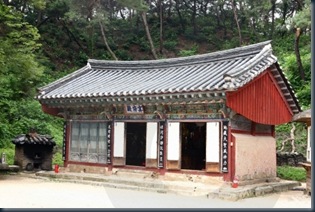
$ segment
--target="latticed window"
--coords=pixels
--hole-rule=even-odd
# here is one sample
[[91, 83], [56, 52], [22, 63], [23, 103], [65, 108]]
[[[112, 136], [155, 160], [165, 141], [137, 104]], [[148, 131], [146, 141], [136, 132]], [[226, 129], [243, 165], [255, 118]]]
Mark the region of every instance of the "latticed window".
[[98, 163], [106, 163], [107, 159], [107, 122], [93, 122], [73, 121], [72, 124], [71, 136], [70, 151], [70, 160], [73, 161], [83, 162]]

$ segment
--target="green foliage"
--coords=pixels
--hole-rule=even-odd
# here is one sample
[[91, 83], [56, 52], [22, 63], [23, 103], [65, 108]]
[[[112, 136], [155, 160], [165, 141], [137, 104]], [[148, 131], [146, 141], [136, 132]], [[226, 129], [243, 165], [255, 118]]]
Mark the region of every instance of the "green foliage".
[[57, 151], [59, 152], [54, 153], [52, 162], [53, 166], [54, 164], [58, 164], [59, 166], [63, 166], [62, 154], [61, 151]]
[[147, 11], [148, 9], [148, 7], [144, 1], [145, 0], [117, 0], [117, 2], [118, 2], [122, 5], [128, 8], [134, 9], [140, 11]]
[[169, 41], [166, 41], [163, 43], [165, 48], [168, 50], [175, 51], [176, 49], [177, 43], [178, 45], [177, 41], [171, 40], [167, 40]]
[[287, 180], [292, 180], [296, 181], [305, 182], [306, 180], [306, 171], [304, 168], [300, 167], [282, 166], [278, 166], [277, 169], [277, 176], [280, 178]]
[[198, 45], [194, 45], [193, 47], [192, 45], [192, 48], [188, 50], [180, 50], [179, 55], [179, 56], [183, 56], [182, 57], [195, 55], [198, 49]]
[[122, 60], [123, 60], [127, 61], [132, 59], [132, 57], [131, 59], [128, 51], [123, 49], [120, 49], [116, 51], [116, 56]]
[[[307, 140], [306, 129], [305, 124], [299, 123], [294, 123], [296, 127], [294, 134], [295, 136], [295, 142], [296, 152], [300, 153], [304, 155], [306, 154]], [[284, 124], [276, 126], [276, 141], [277, 150], [281, 149], [282, 144], [282, 140], [283, 141], [290, 137], [290, 131], [292, 127], [290, 123], [286, 123], [288, 124]], [[285, 144], [283, 152], [291, 152], [292, 150], [291, 141], [289, 141]]]
[[[7, 101], [6, 105], [2, 104], [2, 108], [6, 114], [1, 116], [0, 117], [1, 119], [6, 121], [0, 124], [1, 128], [0, 129], [1, 132], [0, 137], [0, 148], [11, 147], [11, 141], [16, 135], [28, 133], [30, 128], [35, 128], [39, 134], [48, 134], [54, 136], [57, 144], [61, 145], [62, 141], [62, 120], [58, 119], [46, 114], [41, 111], [41, 107], [38, 101], [34, 100], [23, 100], [19, 101]], [[5, 102], [0, 102], [0, 104]]]
[[1, 84], [0, 93], [0, 98], [13, 99], [17, 99], [29, 96], [33, 94], [35, 84], [43, 72], [43, 67], [36, 61], [37, 57], [35, 53], [41, 46], [38, 42], [40, 36], [36, 28], [26, 22], [23, 21], [21, 13], [11, 10], [1, 3], [0, 8], [0, 57], [0, 79]]
[[306, 0], [304, 8], [295, 15], [295, 16], [288, 20], [288, 21], [291, 25], [291, 27], [296, 28], [300, 28], [304, 30], [306, 29], [310, 29], [311, 27], [311, 2]]

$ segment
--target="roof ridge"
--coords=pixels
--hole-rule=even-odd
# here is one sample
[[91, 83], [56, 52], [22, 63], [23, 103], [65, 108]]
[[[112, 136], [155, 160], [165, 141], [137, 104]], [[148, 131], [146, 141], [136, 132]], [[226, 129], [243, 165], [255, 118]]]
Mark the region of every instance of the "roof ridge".
[[[260, 52], [266, 45], [270, 45], [271, 41], [272, 40], [268, 40], [263, 42], [249, 45], [245, 46], [238, 47], [231, 49], [222, 50], [208, 53], [195, 55], [191, 56], [171, 58], [162, 59], [154, 60], [140, 60], [124, 61], [108, 60], [88, 59], [88, 65], [92, 68], [97, 68], [102, 69], [104, 65], [107, 68], [125, 68], [127, 67], [131, 69], [136, 68], [148, 68], [144, 66], [157, 67], [174, 65], [182, 65], [193, 64], [203, 62], [208, 62], [212, 61], [215, 62], [221, 60], [235, 58], [245, 56], [247, 56], [256, 52]], [[235, 54], [236, 52], [240, 52], [240, 55]]]
[[[249, 80], [262, 72], [266, 67], [260, 67], [259, 70], [254, 73], [249, 73], [249, 70], [254, 69], [257, 64], [258, 64], [266, 58], [272, 58], [272, 61], [268, 60], [268, 63], [273, 63], [277, 61], [277, 59], [272, 53], [272, 47], [270, 43], [263, 47], [263, 48], [259, 53], [242, 65], [234, 70], [233, 69], [223, 75], [223, 77], [225, 81], [225, 88], [235, 89], [236, 88], [242, 85], [236, 82], [237, 80], [238, 79], [247, 74], [251, 75], [241, 84], [244, 84], [249, 81], [251, 81]], [[268, 66], [271, 64], [267, 64], [264, 66]]]

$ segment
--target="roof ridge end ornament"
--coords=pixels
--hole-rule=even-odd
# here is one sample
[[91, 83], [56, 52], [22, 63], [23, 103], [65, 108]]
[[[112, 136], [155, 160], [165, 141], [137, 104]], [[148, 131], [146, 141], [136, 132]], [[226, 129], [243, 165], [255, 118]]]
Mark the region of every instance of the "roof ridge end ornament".
[[[260, 59], [264, 58], [268, 55], [271, 54], [272, 56], [272, 47], [270, 43], [263, 47], [261, 51], [248, 61], [239, 67], [234, 71], [229, 73], [230, 72], [225, 73], [236, 78], [242, 75], [248, 71], [250, 69], [254, 67], [257, 63], [258, 59]], [[277, 60], [276, 56], [274, 59]]]
[[[272, 47], [270, 43], [268, 43], [268, 44], [264, 46], [260, 52], [244, 64], [236, 69], [236, 70], [232, 72], [228, 72], [223, 75], [223, 76], [225, 83], [223, 86], [225, 89], [232, 90], [234, 90], [239, 86], [237, 82], [236, 84], [236, 79], [241, 76], [247, 72], [256, 65], [256, 64], [259, 58], [260, 59], [267, 57], [266, 56], [271, 54], [272, 56]], [[250, 73], [251, 76], [255, 74], [251, 73]], [[275, 60], [277, 59], [275, 56]]]
[[88, 68], [92, 68], [91, 63], [90, 65], [90, 60], [88, 60], [87, 65]]

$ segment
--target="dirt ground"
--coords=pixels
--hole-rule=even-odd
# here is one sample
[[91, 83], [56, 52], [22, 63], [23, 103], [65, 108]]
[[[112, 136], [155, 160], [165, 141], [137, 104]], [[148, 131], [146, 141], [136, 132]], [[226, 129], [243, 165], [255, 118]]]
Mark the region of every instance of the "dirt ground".
[[0, 175], [0, 208], [311, 208], [311, 197], [303, 194], [303, 191], [298, 190], [272, 194], [261, 197], [250, 198], [237, 201], [226, 201], [218, 199], [209, 199], [205, 197], [191, 197], [172, 194], [163, 194], [150, 192], [126, 190], [74, 183], [61, 182], [48, 180], [35, 179], [12, 175]]

